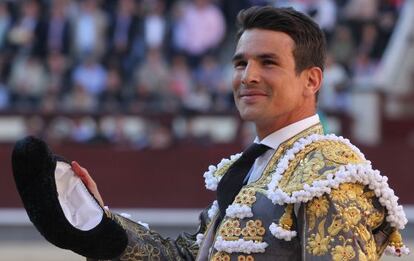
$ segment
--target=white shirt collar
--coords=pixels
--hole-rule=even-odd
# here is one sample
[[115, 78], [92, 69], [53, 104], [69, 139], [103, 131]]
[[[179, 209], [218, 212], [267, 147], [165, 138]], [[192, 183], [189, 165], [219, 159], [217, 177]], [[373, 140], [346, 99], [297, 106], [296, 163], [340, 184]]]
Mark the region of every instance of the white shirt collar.
[[304, 119], [291, 124], [268, 135], [261, 142], [257, 136], [254, 142], [263, 144], [270, 147], [275, 150], [279, 147], [280, 144], [292, 137], [298, 134], [304, 130], [320, 122], [319, 116], [316, 113], [315, 115], [308, 117]]

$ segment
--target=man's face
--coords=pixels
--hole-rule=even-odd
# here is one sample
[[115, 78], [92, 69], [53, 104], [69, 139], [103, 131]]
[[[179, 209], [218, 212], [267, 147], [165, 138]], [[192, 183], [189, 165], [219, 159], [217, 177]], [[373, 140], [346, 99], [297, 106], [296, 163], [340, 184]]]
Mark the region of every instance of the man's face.
[[233, 60], [234, 67], [233, 84], [233, 92], [236, 105], [241, 116], [244, 120], [253, 121], [257, 127], [258, 134], [268, 134], [303, 118], [309, 114], [309, 106], [304, 106], [306, 97], [305, 87], [307, 83], [306, 70], [298, 75], [295, 70], [295, 63], [293, 55], [294, 41], [290, 36], [282, 32], [259, 29], [251, 29], [245, 31], [238, 42]]

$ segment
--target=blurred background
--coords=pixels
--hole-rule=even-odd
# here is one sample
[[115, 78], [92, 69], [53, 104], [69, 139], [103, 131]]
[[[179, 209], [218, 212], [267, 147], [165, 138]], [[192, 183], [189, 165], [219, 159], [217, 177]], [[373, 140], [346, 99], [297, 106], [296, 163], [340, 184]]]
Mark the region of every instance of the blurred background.
[[21, 0], [0, 0], [0, 163], [0, 260], [83, 260], [80, 256], [48, 244], [34, 229], [23, 209], [12, 178], [10, 158], [14, 141], [27, 135], [35, 135], [47, 141], [54, 151], [70, 160], [77, 160], [92, 173], [108, 206], [117, 211], [131, 213], [132, 219], [144, 221], [164, 235], [174, 237], [179, 230], [194, 231], [199, 211], [214, 199], [214, 194], [205, 190], [202, 175], [209, 165], [240, 151], [253, 140], [255, 133], [251, 125], [240, 120], [235, 109], [231, 92], [232, 58], [235, 46], [235, 17], [239, 10], [254, 5], [291, 6], [310, 15], [325, 32], [328, 44], [328, 56], [323, 85], [319, 98], [319, 114], [327, 131], [350, 138], [388, 179], [405, 207], [410, 223], [404, 233], [409, 245], [414, 249], [414, 196], [410, 190], [414, 180], [411, 167], [414, 155], [414, 0], [174, 0]]

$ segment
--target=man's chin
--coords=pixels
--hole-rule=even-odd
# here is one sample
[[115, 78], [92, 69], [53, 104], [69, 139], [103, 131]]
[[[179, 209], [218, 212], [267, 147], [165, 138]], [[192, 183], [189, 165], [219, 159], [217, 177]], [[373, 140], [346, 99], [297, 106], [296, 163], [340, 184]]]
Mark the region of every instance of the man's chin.
[[259, 118], [259, 114], [252, 112], [241, 112], [240, 115], [241, 119], [245, 121], [249, 121], [254, 122]]

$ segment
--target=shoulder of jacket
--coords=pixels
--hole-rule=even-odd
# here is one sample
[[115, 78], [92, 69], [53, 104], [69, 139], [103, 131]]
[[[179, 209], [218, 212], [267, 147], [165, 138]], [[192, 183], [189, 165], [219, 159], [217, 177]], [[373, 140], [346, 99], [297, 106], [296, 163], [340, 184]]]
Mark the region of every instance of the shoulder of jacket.
[[325, 180], [334, 175], [343, 166], [370, 163], [356, 146], [352, 145], [349, 140], [333, 135], [325, 135], [313, 134], [297, 141], [287, 150], [274, 167], [274, 172], [271, 180], [268, 185], [269, 191], [278, 189], [290, 194], [303, 189], [307, 185], [311, 186], [315, 182]]
[[381, 175], [379, 171], [372, 168], [371, 162], [365, 159], [365, 157], [356, 146], [352, 145], [349, 140], [333, 135], [322, 135], [314, 134], [297, 141], [282, 157], [277, 164], [266, 192], [268, 197], [273, 203], [282, 205], [286, 204], [305, 203], [324, 194], [330, 194], [331, 190], [337, 188], [344, 183], [357, 183], [368, 186], [375, 194], [381, 204], [391, 213], [388, 217], [388, 220], [394, 227], [402, 229], [407, 221], [401, 206], [398, 205], [398, 197], [395, 196], [393, 190], [389, 188], [387, 177]]

